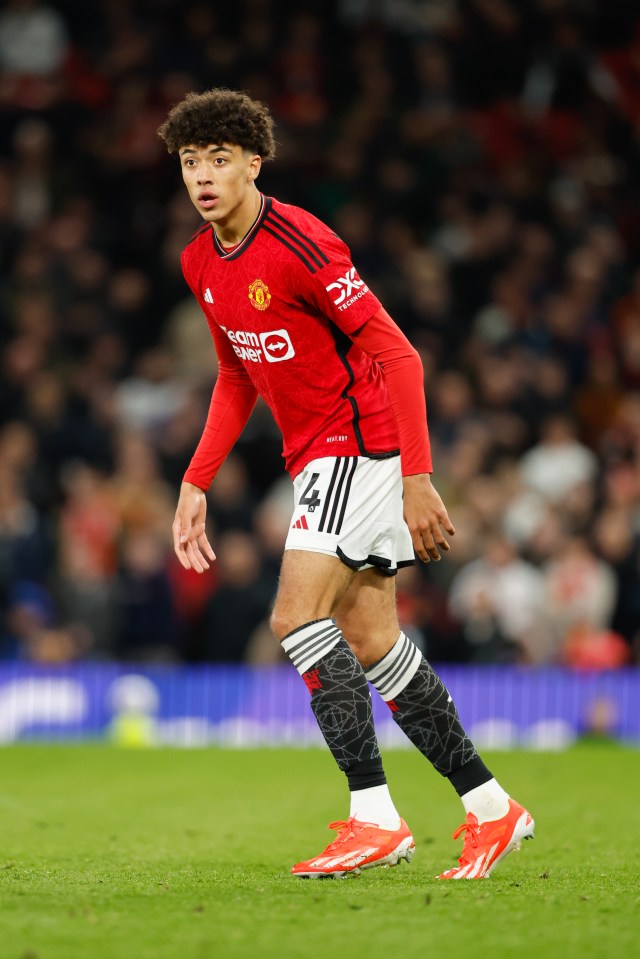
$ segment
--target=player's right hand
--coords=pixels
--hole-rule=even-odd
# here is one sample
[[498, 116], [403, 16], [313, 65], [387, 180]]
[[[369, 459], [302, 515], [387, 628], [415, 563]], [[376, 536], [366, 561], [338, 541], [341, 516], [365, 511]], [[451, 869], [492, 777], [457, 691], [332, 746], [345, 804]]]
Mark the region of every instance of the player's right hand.
[[201, 573], [210, 568], [207, 559], [214, 561], [216, 557], [205, 533], [206, 513], [207, 506], [205, 493], [200, 488], [188, 483], [182, 483], [181, 490], [174, 522], [172, 527], [174, 550], [178, 559], [183, 567]]

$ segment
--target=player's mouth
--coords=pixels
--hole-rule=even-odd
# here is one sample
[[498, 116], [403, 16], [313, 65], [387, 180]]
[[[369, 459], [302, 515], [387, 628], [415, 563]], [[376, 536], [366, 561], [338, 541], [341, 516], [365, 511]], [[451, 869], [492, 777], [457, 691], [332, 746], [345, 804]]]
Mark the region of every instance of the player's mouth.
[[205, 210], [210, 210], [214, 208], [218, 201], [218, 196], [208, 191], [204, 191], [198, 195], [198, 202], [201, 208]]

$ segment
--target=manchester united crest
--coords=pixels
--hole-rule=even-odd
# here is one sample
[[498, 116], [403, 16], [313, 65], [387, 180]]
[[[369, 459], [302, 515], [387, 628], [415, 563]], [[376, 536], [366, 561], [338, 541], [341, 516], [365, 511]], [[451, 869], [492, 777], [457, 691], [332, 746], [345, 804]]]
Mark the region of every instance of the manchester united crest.
[[253, 306], [260, 311], [266, 310], [270, 303], [271, 295], [268, 288], [261, 279], [256, 279], [249, 287], [248, 296]]

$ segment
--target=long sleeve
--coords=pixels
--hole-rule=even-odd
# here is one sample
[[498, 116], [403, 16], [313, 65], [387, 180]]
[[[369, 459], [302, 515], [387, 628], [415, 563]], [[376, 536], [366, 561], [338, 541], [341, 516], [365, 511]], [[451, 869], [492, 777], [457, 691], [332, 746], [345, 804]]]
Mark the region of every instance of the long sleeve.
[[402, 469], [402, 475], [412, 475], [432, 471], [432, 466], [423, 379], [423, 367], [419, 355], [396, 324], [384, 309], [380, 308], [351, 338], [355, 344], [381, 367], [399, 432]]
[[206, 423], [200, 440], [184, 477], [184, 481], [207, 490], [221, 465], [238, 439], [255, 405], [257, 392], [244, 368], [237, 359], [226, 337], [211, 325], [211, 331], [219, 361], [219, 373], [212, 395]]

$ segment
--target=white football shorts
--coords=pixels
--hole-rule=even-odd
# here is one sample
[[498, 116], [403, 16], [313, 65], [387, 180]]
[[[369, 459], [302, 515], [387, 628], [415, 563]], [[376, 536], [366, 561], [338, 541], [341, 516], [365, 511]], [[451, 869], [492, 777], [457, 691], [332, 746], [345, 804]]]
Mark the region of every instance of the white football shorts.
[[295, 506], [285, 548], [336, 555], [349, 567], [359, 570], [375, 567], [387, 575], [395, 575], [399, 567], [410, 565], [415, 561], [412, 540], [403, 516], [401, 465], [399, 456], [383, 459], [348, 456], [319, 458], [308, 463], [294, 481]]

